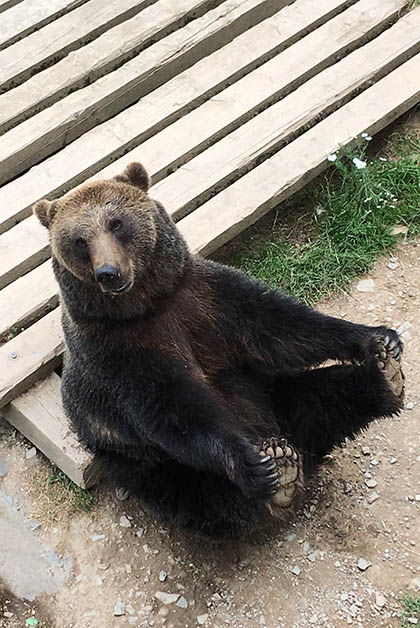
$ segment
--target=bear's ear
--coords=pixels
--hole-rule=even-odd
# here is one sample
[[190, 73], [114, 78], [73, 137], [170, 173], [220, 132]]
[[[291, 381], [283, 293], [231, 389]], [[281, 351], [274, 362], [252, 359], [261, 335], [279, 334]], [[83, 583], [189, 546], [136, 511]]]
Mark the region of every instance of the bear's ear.
[[150, 179], [148, 174], [146, 170], [142, 164], [135, 162], [133, 162], [126, 167], [122, 174], [118, 175], [114, 177], [115, 180], [131, 184], [147, 192], [150, 186]]
[[44, 227], [49, 228], [55, 215], [57, 210], [56, 204], [54, 201], [50, 201], [43, 199], [34, 204], [33, 210], [35, 214], [41, 223]]

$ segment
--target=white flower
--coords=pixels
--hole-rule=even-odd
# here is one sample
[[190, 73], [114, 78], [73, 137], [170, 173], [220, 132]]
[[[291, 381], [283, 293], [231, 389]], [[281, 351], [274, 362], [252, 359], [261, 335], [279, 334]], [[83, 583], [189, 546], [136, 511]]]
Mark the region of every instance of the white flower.
[[314, 208], [317, 216], [318, 216], [322, 215], [325, 211], [325, 210], [322, 206], [318, 205]]
[[337, 154], [335, 153], [329, 153], [327, 157], [328, 161], [333, 162], [335, 162], [337, 159]]
[[363, 138], [367, 141], [371, 141], [373, 139], [369, 134], [365, 132], [366, 133], [362, 133], [361, 136]]
[[354, 164], [357, 169], [363, 169], [367, 167], [367, 162], [365, 161], [363, 161], [357, 158], [353, 158], [353, 160], [352, 160]]

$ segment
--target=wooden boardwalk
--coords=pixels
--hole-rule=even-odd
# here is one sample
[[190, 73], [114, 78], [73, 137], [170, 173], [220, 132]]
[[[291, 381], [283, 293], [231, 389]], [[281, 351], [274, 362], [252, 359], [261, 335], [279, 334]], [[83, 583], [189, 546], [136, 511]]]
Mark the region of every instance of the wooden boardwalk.
[[194, 251], [210, 254], [327, 168], [327, 153], [355, 141], [364, 131], [373, 135], [420, 100], [420, 8], [408, 11], [408, 0], [141, 0], [0, 0], [0, 287], [0, 407], [5, 417], [81, 486], [89, 486], [95, 479], [95, 468], [70, 431], [60, 403], [60, 378], [53, 370], [60, 365], [63, 349], [57, 288], [49, 260], [48, 234], [31, 213], [32, 204], [42, 197], [56, 198], [84, 181], [118, 174], [131, 160], [141, 161], [152, 175], [151, 195], [165, 204]]

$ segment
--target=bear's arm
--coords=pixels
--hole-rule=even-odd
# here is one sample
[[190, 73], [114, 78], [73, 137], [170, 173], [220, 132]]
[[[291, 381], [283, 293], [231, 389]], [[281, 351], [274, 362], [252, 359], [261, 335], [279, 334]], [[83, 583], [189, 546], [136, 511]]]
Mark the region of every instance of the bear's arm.
[[227, 333], [231, 339], [235, 338], [238, 356], [246, 362], [251, 361], [286, 372], [292, 372], [320, 364], [329, 359], [344, 361], [363, 361], [372, 349], [372, 337], [389, 335], [397, 345], [399, 341], [397, 333], [382, 327], [371, 327], [324, 315], [268, 286], [228, 267], [218, 266], [218, 278], [216, 290], [218, 297], [218, 308], [228, 325]]
[[262, 457], [249, 441], [236, 431], [235, 426], [238, 423], [203, 380], [194, 374], [187, 363], [167, 363], [162, 357], [162, 362], [155, 363], [152, 367], [143, 370], [130, 412], [132, 425], [140, 436], [160, 448], [169, 455], [181, 463], [202, 471], [211, 471], [225, 476], [239, 488], [248, 498], [267, 499], [272, 494], [277, 477], [272, 461]]

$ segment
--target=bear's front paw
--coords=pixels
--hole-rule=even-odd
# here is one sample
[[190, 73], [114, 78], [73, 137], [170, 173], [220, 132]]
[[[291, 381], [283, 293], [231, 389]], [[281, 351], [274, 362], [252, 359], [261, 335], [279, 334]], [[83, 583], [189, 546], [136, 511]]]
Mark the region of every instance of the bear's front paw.
[[376, 346], [373, 347], [373, 351], [376, 355], [382, 351], [399, 361], [400, 361], [404, 347], [403, 342], [397, 332], [394, 330], [382, 326], [375, 328], [375, 334]]
[[263, 457], [259, 455], [258, 451], [251, 448], [248, 451], [243, 453], [235, 466], [235, 470], [233, 480], [235, 484], [247, 498], [265, 501], [270, 499], [276, 493], [278, 485], [278, 474], [275, 461], [268, 455]]

